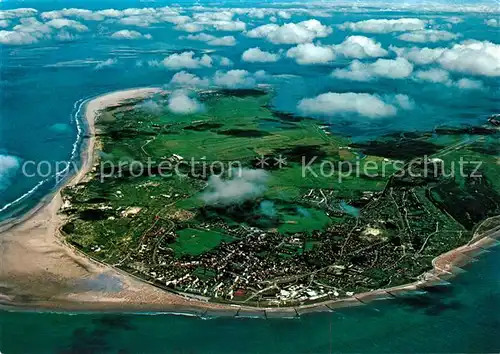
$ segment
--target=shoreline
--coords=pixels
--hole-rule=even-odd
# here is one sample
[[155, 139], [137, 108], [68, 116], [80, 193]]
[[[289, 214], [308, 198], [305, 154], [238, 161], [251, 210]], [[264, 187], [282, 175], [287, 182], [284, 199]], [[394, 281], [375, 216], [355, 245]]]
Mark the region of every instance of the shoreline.
[[[297, 317], [308, 312], [332, 311], [341, 307], [362, 305], [368, 302], [396, 297], [444, 282], [455, 275], [461, 266], [474, 261], [474, 257], [489, 247], [497, 245], [500, 237], [500, 225], [475, 235], [468, 243], [438, 256], [432, 260], [433, 269], [423, 274], [420, 280], [409, 284], [357, 294], [347, 298], [329, 300], [301, 306], [273, 307], [258, 307], [201, 301], [166, 290], [144, 280], [96, 260], [68, 245], [60, 236], [58, 230], [64, 218], [58, 213], [61, 206], [61, 189], [82, 182], [93, 167], [97, 150], [94, 123], [99, 112], [108, 107], [116, 106], [129, 99], [145, 98], [161, 92], [161, 88], [136, 88], [109, 93], [83, 101], [87, 140], [82, 147], [80, 168], [69, 178], [25, 215], [0, 224], [0, 245], [3, 250], [2, 266], [0, 270], [0, 308], [31, 311], [122, 312], [161, 314], [170, 313], [206, 317], [211, 316], [262, 317]], [[93, 284], [99, 281], [100, 277], [108, 278], [119, 285], [119, 289], [102, 289]]]

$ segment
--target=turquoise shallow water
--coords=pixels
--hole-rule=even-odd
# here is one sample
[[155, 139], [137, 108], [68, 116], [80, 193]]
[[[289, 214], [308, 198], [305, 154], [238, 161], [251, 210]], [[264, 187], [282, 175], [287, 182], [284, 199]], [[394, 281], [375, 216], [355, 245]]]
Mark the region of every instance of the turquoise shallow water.
[[247, 353], [303, 353], [368, 352], [375, 353], [470, 352], [485, 353], [500, 351], [500, 273], [500, 248], [497, 246], [466, 267], [466, 272], [456, 278], [443, 289], [406, 300], [393, 300], [376, 302], [362, 307], [342, 309], [332, 313], [321, 313], [305, 315], [298, 319], [246, 319], [224, 318], [206, 319], [174, 315], [114, 314], [71, 314], [20, 312], [0, 312], [0, 351], [5, 354], [24, 353]]

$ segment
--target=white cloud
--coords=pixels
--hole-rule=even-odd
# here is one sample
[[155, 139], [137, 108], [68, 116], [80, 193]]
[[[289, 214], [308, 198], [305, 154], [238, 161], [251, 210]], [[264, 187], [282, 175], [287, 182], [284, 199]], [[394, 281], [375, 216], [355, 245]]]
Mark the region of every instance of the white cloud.
[[292, 15], [288, 12], [284, 10], [281, 10], [277, 12], [277, 16], [279, 16], [281, 18], [286, 19], [290, 19]]
[[484, 88], [482, 81], [465, 78], [463, 78], [457, 81], [453, 81], [450, 76], [448, 71], [438, 68], [432, 68], [427, 70], [422, 70], [415, 72], [414, 79], [419, 81], [433, 83], [437, 83], [445, 85], [451, 87], [456, 87], [460, 89], [474, 89], [479, 90]]
[[254, 73], [254, 77], [258, 80], [265, 80], [269, 78], [269, 77], [266, 71], [262, 70], [259, 70]]
[[409, 42], [420, 43], [424, 43], [429, 42], [433, 43], [441, 41], [448, 41], [453, 40], [459, 37], [459, 35], [447, 31], [439, 30], [427, 29], [429, 30], [423, 30], [406, 33], [402, 34], [403, 35], [398, 36], [398, 39]]
[[441, 56], [438, 59], [439, 64], [444, 68], [448, 70], [475, 75], [489, 76], [494, 77], [500, 76], [500, 45], [485, 41], [481, 42], [477, 41], [467, 41], [460, 44], [456, 44], [450, 49], [445, 50]]
[[268, 79], [266, 72], [261, 70], [254, 73], [253, 74], [245, 70], [230, 70], [226, 72], [218, 70], [211, 78], [204, 77], [202, 78], [185, 71], [181, 71], [175, 74], [168, 85], [172, 87], [193, 88], [207, 88], [213, 86], [224, 88], [236, 89], [237, 88], [248, 88], [255, 87], [258, 81], [260, 81]]
[[229, 58], [225, 57], [221, 57], [217, 60], [219, 60], [219, 65], [222, 66], [233, 66], [234, 64]]
[[456, 86], [461, 89], [475, 89], [479, 90], [484, 88], [482, 81], [465, 78], [462, 78], [456, 82]]
[[4, 10], [0, 11], [0, 19], [14, 19], [19, 18], [36, 16], [38, 12], [36, 9], [30, 8], [17, 8], [19, 9]]
[[444, 20], [449, 23], [454, 24], [458, 24], [463, 22], [465, 20], [461, 17], [453, 16], [449, 17], [446, 17]]
[[108, 67], [110, 67], [116, 64], [118, 60], [110, 58], [97, 64], [96, 63], [95, 69], [98, 70]]
[[55, 39], [59, 41], [66, 42], [73, 41], [79, 38], [80, 38], [80, 36], [70, 33], [66, 31], [61, 31], [60, 33], [56, 34]]
[[170, 23], [177, 25], [184, 24], [182, 23], [187, 23], [191, 21], [191, 18], [188, 16], [179, 15], [175, 16], [169, 16], [161, 18], [162, 21]]
[[304, 44], [300, 44], [292, 48], [287, 51], [286, 56], [289, 58], [295, 59], [296, 62], [301, 65], [322, 64], [328, 63], [336, 59], [336, 55], [334, 49], [330, 46], [325, 46], [317, 45], [310, 43], [306, 43]]
[[40, 14], [41, 19], [47, 20], [56, 19], [64, 17], [73, 17], [80, 18], [84, 20], [93, 21], [101, 21], [106, 17], [101, 14], [88, 10], [84, 9], [70, 8], [71, 9], [66, 9], [44, 12]]
[[39, 21], [33, 17], [23, 18], [19, 19], [19, 24], [13, 27], [14, 31], [22, 33], [28, 33], [32, 36], [39, 39], [47, 37], [52, 33], [54, 29], [45, 23]]
[[332, 76], [340, 79], [344, 79], [356, 81], [368, 81], [380, 78], [399, 79], [403, 79], [409, 77], [413, 70], [413, 65], [404, 58], [397, 58], [393, 60], [387, 59], [379, 59], [373, 63], [363, 63], [357, 60], [353, 61], [347, 69], [338, 69], [332, 72]]
[[200, 198], [208, 205], [214, 205], [225, 206], [233, 204], [238, 204], [246, 201], [255, 199], [263, 195], [267, 188], [266, 184], [269, 176], [265, 170], [238, 169], [232, 171], [233, 177], [224, 180], [219, 176], [211, 176], [208, 181], [207, 186]]
[[199, 32], [205, 30], [204, 26], [200, 24], [191, 22], [186, 22], [188, 23], [184, 23], [178, 24], [175, 28], [176, 30], [181, 31], [192, 33]]
[[348, 58], [355, 58], [359, 59], [385, 56], [389, 53], [382, 48], [381, 44], [376, 42], [372, 39], [362, 36], [349, 36], [341, 44], [329, 46], [325, 46], [310, 43], [300, 44], [292, 48], [287, 51], [287, 57], [295, 59], [297, 63], [302, 65], [321, 64], [328, 63], [335, 60], [339, 55]]
[[362, 36], [350, 36], [345, 39], [343, 43], [334, 46], [335, 51], [342, 54], [346, 57], [360, 59], [368, 58], [383, 57], [389, 53], [384, 49], [383, 49], [381, 44], [377, 42], [370, 38]]
[[238, 32], [247, 30], [246, 29], [246, 23], [245, 23], [241, 21], [216, 21], [208, 25], [212, 26], [214, 30], [221, 31], [229, 31], [233, 32], [234, 31]]
[[61, 28], [71, 29], [75, 30], [79, 32], [85, 32], [89, 31], [88, 27], [84, 25], [77, 21], [59, 18], [60, 19], [54, 19], [47, 22], [45, 24], [56, 29], [63, 29]]
[[294, 24], [296, 23], [288, 23], [281, 26], [274, 24], [266, 24], [253, 29], [247, 32], [247, 36], [253, 38], [264, 38], [274, 44], [297, 44], [310, 42], [317, 38], [323, 38], [328, 36], [333, 31], [330, 27], [322, 25], [318, 20], [313, 19]]
[[450, 48], [420, 48], [416, 47], [410, 48], [403, 48], [391, 47], [391, 50], [395, 51], [398, 55], [406, 58], [414, 63], [422, 65], [434, 63], [438, 63], [443, 68], [449, 71], [453, 71], [473, 75], [487, 76], [494, 77], [500, 76], [500, 45], [487, 41], [466, 41], [459, 44], [455, 44]]
[[199, 102], [195, 99], [188, 96], [186, 92], [182, 90], [176, 90], [169, 95], [168, 100], [168, 109], [172, 112], [178, 114], [192, 114], [204, 111], [204, 106]]
[[0, 20], [0, 28], [5, 28], [9, 27], [10, 23], [8, 20]]
[[423, 71], [418, 71], [415, 73], [415, 77], [419, 80], [424, 81], [435, 83], [449, 83], [450, 79], [448, 71], [441, 69], [435, 68], [431, 68], [431, 69]]
[[224, 20], [213, 20], [199, 21], [201, 20], [189, 22], [180, 23], [174, 28], [180, 31], [189, 32], [200, 32], [206, 30], [233, 32], [246, 31], [246, 23], [238, 20], [234, 21]]
[[153, 115], [157, 115], [162, 113], [164, 109], [162, 105], [155, 101], [151, 99], [137, 104], [135, 107], [143, 111]]
[[415, 74], [414, 78], [419, 81], [426, 82], [443, 84], [450, 87], [456, 87], [460, 89], [467, 90], [472, 89], [479, 90], [484, 88], [482, 81], [465, 78], [463, 78], [457, 81], [453, 81], [450, 77], [449, 73], [445, 70], [437, 68], [430, 68], [432, 69], [417, 71]]
[[193, 35], [189, 35], [183, 38], [190, 40], [203, 41], [210, 45], [217, 46], [235, 46], [236, 44], [236, 40], [234, 36], [229, 36], [217, 37], [209, 34], [203, 33], [199, 33], [201, 34]]
[[45, 67], [66, 68], [72, 68], [87, 67], [92, 65], [96, 65], [102, 62], [102, 61], [91, 59], [77, 59], [79, 60], [74, 60], [58, 62], [53, 64], [49, 64], [45, 65]]
[[149, 15], [154, 15], [157, 11], [161, 11], [165, 8], [128, 8], [124, 10], [123, 11], [123, 15], [126, 16]]
[[414, 101], [408, 96], [404, 94], [396, 94], [394, 97], [394, 103], [401, 108], [405, 110], [410, 110], [414, 109], [416, 105]]
[[231, 11], [227, 10], [226, 11], [222, 10], [223, 11], [210, 12], [206, 12], [194, 13], [192, 18], [196, 21], [202, 22], [221, 21], [232, 21], [235, 14]]
[[245, 51], [242, 55], [242, 60], [246, 62], [267, 62], [265, 63], [275, 62], [279, 60], [281, 55], [265, 51], [263, 51], [258, 47], [254, 47], [256, 48], [251, 48]]
[[175, 74], [172, 78], [170, 82], [170, 86], [176, 86], [190, 88], [188, 87], [195, 88], [204, 88], [210, 86], [210, 80], [206, 78], [201, 78], [185, 71], [182, 71]]
[[38, 42], [38, 38], [35, 37], [28, 33], [11, 31], [0, 30], [0, 44], [7, 45], [21, 45], [32, 44]]
[[154, 67], [158, 67], [162, 66], [162, 62], [157, 60], [149, 60], [145, 61], [141, 60], [137, 60], [139, 61], [136, 61], [136, 66], [141, 67], [145, 66]]
[[213, 60], [210, 56], [205, 54], [199, 58], [194, 57], [195, 53], [192, 51], [177, 54], [173, 54], [167, 57], [162, 61], [162, 65], [171, 70], [175, 70], [187, 68], [188, 69], [195, 69], [205, 67], [212, 67]]
[[[253, 18], [263, 19], [270, 13], [266, 10], [268, 9], [253, 8], [248, 11], [246, 11], [246, 14], [248, 17]], [[241, 14], [245, 13], [245, 11], [239, 11], [237, 12]]]
[[167, 7], [149, 8], [130, 8], [122, 10], [108, 9], [96, 11], [92, 11], [85, 9], [80, 9], [72, 8], [45, 12], [41, 14], [41, 18], [45, 20], [54, 19], [65, 17], [71, 17], [91, 21], [98, 21], [107, 20], [112, 23], [117, 22], [122, 24], [143, 27], [147, 27], [159, 23], [171, 23], [178, 24], [185, 23], [192, 20], [187, 16], [180, 15], [181, 9], [174, 8], [166, 6]]
[[216, 72], [213, 78], [213, 83], [217, 86], [234, 89], [235, 88], [239, 88], [254, 87], [256, 84], [256, 79], [252, 75], [252, 74], [245, 70], [231, 70], [226, 72], [220, 71]]
[[189, 35], [184, 37], [180, 37], [181, 39], [185, 39], [198, 41], [202, 41], [207, 42], [216, 38], [215, 36], [208, 34], [204, 33], [200, 33], [200, 34], [193, 35]]
[[403, 18], [399, 19], [372, 19], [363, 21], [355, 22], [347, 22], [340, 26], [341, 29], [367, 33], [379, 33], [402, 32], [408, 31], [423, 30], [426, 24], [426, 21], [420, 19], [414, 18]]
[[122, 11], [118, 10], [110, 9], [98, 11], [97, 14], [114, 19], [122, 24], [143, 27], [148, 27], [155, 24], [167, 22], [168, 23], [181, 24], [192, 20], [186, 16], [181, 16], [179, 10], [167, 7], [162, 7], [160, 8], [143, 8], [139, 9], [135, 8], [126, 9]]
[[144, 35], [139, 32], [131, 30], [121, 30], [116, 32], [115, 32], [110, 36], [112, 39], [129, 40], [142, 39], [142, 38], [146, 39], [150, 39], [153, 37], [152, 36], [148, 34]]
[[107, 17], [112, 18], [118, 18], [123, 16], [123, 12], [119, 10], [113, 9], [107, 9], [103, 10], [97, 11], [97, 14]]
[[357, 114], [364, 117], [375, 118], [393, 116], [397, 114], [397, 108], [394, 106], [385, 102], [378, 96], [365, 93], [338, 93], [328, 92], [313, 98], [307, 98], [300, 101], [297, 107], [301, 113], [306, 114], [328, 116], [333, 116], [347, 114]]
[[149, 27], [154, 24], [158, 23], [158, 19], [152, 16], [132, 16], [128, 17], [120, 18], [119, 22], [124, 25], [130, 26], [145, 27]]

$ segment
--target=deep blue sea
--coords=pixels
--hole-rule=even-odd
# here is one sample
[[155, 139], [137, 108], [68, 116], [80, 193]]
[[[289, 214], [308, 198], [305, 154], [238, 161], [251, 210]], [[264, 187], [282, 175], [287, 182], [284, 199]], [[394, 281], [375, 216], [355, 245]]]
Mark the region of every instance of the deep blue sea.
[[[385, 6], [331, 7], [334, 3], [235, 2], [137, 1], [4, 1], [0, 5], [3, 11], [21, 8], [33, 8], [37, 11], [1, 12], [0, 20], [0, 220], [19, 216], [30, 210], [56, 187], [54, 166], [57, 161], [78, 161], [84, 136], [83, 124], [77, 114], [84, 100], [111, 91], [144, 86], [168, 87], [174, 75], [182, 71], [215, 82], [216, 71], [225, 76], [230, 70], [245, 70], [230, 87], [248, 87], [258, 83], [271, 85], [276, 93], [274, 104], [280, 110], [299, 113], [300, 101], [326, 93], [370, 95], [398, 110], [394, 114], [372, 115], [377, 107], [363, 111], [357, 104], [338, 107], [315, 105], [309, 114], [331, 124], [331, 131], [361, 140], [396, 131], [428, 131], [439, 125], [475, 125], [484, 123], [488, 116], [499, 111], [500, 44], [498, 7], [492, 1], [485, 7], [455, 2], [432, 7], [413, 1], [413, 7], [403, 7], [397, 2]], [[115, 315], [0, 312], [0, 353], [171, 353], [226, 352], [317, 353], [338, 352], [500, 352], [500, 277], [498, 273], [500, 252], [498, 247], [467, 268], [468, 272], [455, 280], [445, 293], [428, 294], [420, 301], [391, 301], [330, 313], [309, 315], [297, 320], [221, 319], [203, 319], [166, 315]], [[304, 43], [314, 43], [318, 47], [337, 46], [353, 35], [369, 37], [387, 53], [383, 56], [369, 55], [373, 48], [363, 47], [360, 54], [350, 54], [345, 47], [337, 47], [335, 57], [325, 61], [323, 52], [311, 57], [312, 49], [305, 50], [305, 58], [317, 61], [308, 65], [288, 53], [291, 48]], [[247, 34], [261, 25], [295, 23], [315, 19], [328, 29], [305, 30], [295, 28], [292, 34], [266, 29], [256, 36]], [[212, 65], [188, 64], [166, 67], [163, 60], [170, 55], [190, 51], [199, 59], [205, 54], [211, 56]], [[380, 58], [394, 60], [398, 55], [407, 58], [412, 68], [410, 72], [400, 73], [400, 67], [372, 66]], [[243, 61], [242, 52], [254, 47], [278, 56], [279, 60]], [[352, 70], [352, 62], [360, 59], [363, 80], [334, 77], [332, 71]], [[187, 39], [202, 33], [218, 38], [233, 36], [236, 45], [222, 46], [208, 40]], [[22, 168], [28, 161], [48, 163], [33, 177], [28, 177]], [[425, 24], [422, 30], [405, 28], [404, 18], [420, 19]], [[363, 28], [358, 22], [372, 19], [390, 21], [370, 29]], [[169, 4], [177, 14], [168, 13], [160, 20], [155, 9]], [[105, 9], [117, 9], [120, 15], [91, 17]], [[86, 14], [63, 12], [63, 8], [87, 9]], [[112, 38], [117, 31], [135, 31], [120, 39]], [[347, 22], [358, 24], [355, 30], [338, 27]], [[46, 25], [52, 19], [66, 19], [74, 22], [56, 22]], [[236, 28], [239, 21], [245, 24], [245, 31]], [[180, 26], [190, 22], [198, 22], [192, 27]], [[405, 95], [404, 102], [398, 101], [397, 95]], [[227, 80], [219, 80], [219, 85], [229, 85]], [[401, 35], [410, 33], [412, 41]], [[235, 11], [228, 21], [227, 12]]]

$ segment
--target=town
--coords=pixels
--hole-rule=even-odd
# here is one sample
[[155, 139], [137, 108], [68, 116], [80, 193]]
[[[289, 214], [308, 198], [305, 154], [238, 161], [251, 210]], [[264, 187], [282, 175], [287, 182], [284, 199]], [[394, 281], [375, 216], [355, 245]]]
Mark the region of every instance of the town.
[[[159, 117], [142, 112], [131, 104], [103, 113], [108, 119], [102, 125], [99, 136], [107, 159], [94, 168], [87, 183], [67, 188], [63, 193], [64, 205], [61, 211], [68, 219], [61, 230], [67, 241], [94, 258], [126, 271], [163, 289], [197, 299], [259, 307], [278, 306], [296, 306], [350, 297], [356, 294], [414, 282], [432, 267], [431, 262], [437, 256], [468, 242], [475, 225], [500, 209], [500, 194], [494, 182], [495, 169], [481, 167], [478, 176], [472, 175], [472, 166], [466, 168], [468, 175], [450, 173], [454, 162], [465, 155], [471, 161], [488, 159], [480, 147], [490, 144], [489, 140], [498, 130], [477, 129], [473, 139], [457, 130], [442, 129], [441, 135], [452, 136], [452, 144], [441, 145], [440, 138], [427, 134], [414, 138], [391, 137], [367, 144], [350, 144], [327, 131], [328, 127], [303, 117], [285, 116], [288, 127], [275, 129], [275, 134], [261, 133], [252, 128], [264, 119], [278, 127], [281, 115], [269, 110], [267, 115], [249, 114], [245, 124], [236, 114], [233, 121], [226, 115], [224, 122], [216, 119], [217, 113], [210, 111], [195, 119], [171, 123], [168, 117]], [[386, 175], [361, 175], [335, 183], [337, 177], [301, 176], [301, 157], [321, 156], [313, 167], [329, 158], [345, 161], [393, 163], [401, 161], [401, 168]], [[255, 103], [262, 108], [267, 99], [264, 93], [226, 93], [205, 96], [206, 104], [223, 100], [249, 111]], [[120, 169], [115, 169], [123, 151], [137, 161], [158, 160], [146, 170], [137, 170], [133, 163], [123, 164]], [[235, 177], [210, 175], [234, 169], [230, 161], [240, 161], [242, 175]], [[282, 166], [258, 164], [255, 155], [288, 162]], [[207, 169], [206, 164], [224, 156], [217, 170]], [[121, 116], [120, 126], [108, 117]], [[203, 153], [203, 158], [196, 157], [198, 147]], [[394, 143], [400, 146], [398, 151], [391, 150]]]

